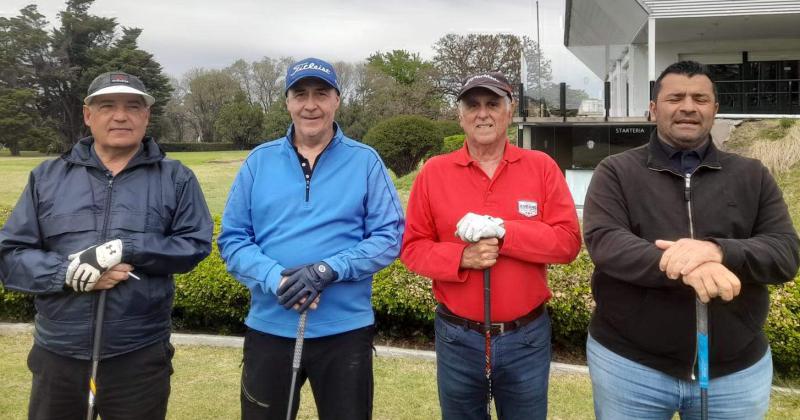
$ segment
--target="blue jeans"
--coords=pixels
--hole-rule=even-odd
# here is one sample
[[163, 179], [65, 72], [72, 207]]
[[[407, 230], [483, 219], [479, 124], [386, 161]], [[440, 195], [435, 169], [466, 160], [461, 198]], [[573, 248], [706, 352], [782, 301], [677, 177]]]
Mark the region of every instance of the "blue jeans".
[[[676, 411], [682, 419], [700, 419], [700, 394], [698, 382], [678, 379], [622, 357], [604, 347], [589, 335], [587, 342], [587, 360], [592, 382], [596, 417], [600, 420], [631, 419], [671, 419]], [[753, 365], [738, 372], [710, 380], [708, 393], [709, 419], [762, 419], [768, 410], [773, 370], [771, 353], [768, 349], [764, 357]]]
[[[546, 310], [540, 317], [524, 327], [492, 337], [491, 342], [492, 388], [498, 419], [545, 419], [547, 412], [547, 395], [551, 350], [550, 344], [551, 330], [550, 319]], [[438, 393], [443, 419], [488, 419], [486, 410], [488, 385], [485, 375], [485, 336], [476, 331], [448, 323], [437, 314], [435, 319]]]

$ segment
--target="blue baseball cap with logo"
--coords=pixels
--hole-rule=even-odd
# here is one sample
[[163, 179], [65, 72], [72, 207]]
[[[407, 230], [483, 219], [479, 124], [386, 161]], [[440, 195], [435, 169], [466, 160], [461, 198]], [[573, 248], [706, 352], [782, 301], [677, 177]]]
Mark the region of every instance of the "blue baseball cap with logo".
[[306, 58], [291, 65], [287, 68], [287, 72], [285, 80], [285, 94], [287, 94], [289, 89], [298, 82], [303, 79], [311, 77], [320, 79], [335, 89], [338, 95], [340, 92], [335, 71], [331, 64], [323, 60], [315, 58]]

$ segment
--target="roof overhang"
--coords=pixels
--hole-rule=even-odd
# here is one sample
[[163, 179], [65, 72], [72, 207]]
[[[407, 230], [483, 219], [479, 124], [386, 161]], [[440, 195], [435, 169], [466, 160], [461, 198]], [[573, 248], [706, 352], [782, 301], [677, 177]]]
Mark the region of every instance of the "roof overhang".
[[[760, 15], [717, 16], [668, 18], [658, 18], [656, 25], [656, 39], [658, 43], [704, 41], [716, 41], [745, 39], [795, 39], [800, 38], [800, 14], [762, 14]], [[647, 43], [647, 27], [646, 24], [630, 43], [643, 44]]]
[[[618, 0], [612, 1], [590, 0], [566, 0], [564, 45], [594, 73], [603, 80], [611, 68], [610, 61], [619, 58], [631, 44], [647, 44], [648, 34], [648, 11], [639, 0]], [[663, 10], [656, 14], [656, 40], [657, 44], [684, 42], [748, 39], [800, 39], [800, 14], [789, 10], [778, 12], [767, 10], [748, 10], [715, 11], [723, 15], [714, 16], [708, 15], [699, 16], [671, 15]]]
[[[564, 40], [564, 45], [600, 78], [605, 79], [607, 57], [616, 57], [631, 43], [646, 25], [648, 13], [637, 0], [598, 1], [588, 0], [566, 0]], [[606, 46], [610, 49], [607, 55]]]

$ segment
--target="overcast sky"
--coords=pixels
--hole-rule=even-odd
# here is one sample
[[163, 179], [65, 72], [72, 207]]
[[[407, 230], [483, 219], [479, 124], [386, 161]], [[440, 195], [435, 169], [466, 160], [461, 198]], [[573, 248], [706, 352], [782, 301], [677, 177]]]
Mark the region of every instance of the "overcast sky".
[[[420, 53], [423, 58], [433, 59], [432, 45], [446, 33], [509, 33], [536, 38], [536, 0], [385, 0], [297, 0], [293, 1], [243, 0], [141, 0], [137, 1], [97, 0], [90, 10], [91, 14], [116, 18], [119, 25], [144, 29], [138, 43], [141, 48], [152, 53], [168, 74], [178, 77], [191, 68], [224, 68], [240, 58], [251, 61], [266, 57], [292, 56], [298, 59], [314, 55], [330, 61], [362, 61], [373, 52], [403, 49]], [[547, 57], [552, 60], [553, 82], [567, 81], [573, 88], [585, 90], [594, 97], [602, 97], [602, 83], [563, 46], [564, 0], [539, 0], [541, 44]], [[58, 23], [57, 13], [65, 8], [65, 0], [1, 0], [0, 16], [11, 17], [27, 4], [36, 3], [51, 25]]]

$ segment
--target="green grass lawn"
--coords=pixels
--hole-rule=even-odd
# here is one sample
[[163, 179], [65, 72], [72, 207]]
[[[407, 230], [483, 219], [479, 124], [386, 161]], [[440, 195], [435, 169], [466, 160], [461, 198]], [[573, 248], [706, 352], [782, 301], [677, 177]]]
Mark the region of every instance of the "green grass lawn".
[[[177, 152], [167, 154], [170, 158], [179, 160], [192, 169], [200, 182], [212, 214], [221, 214], [224, 208], [225, 201], [231, 185], [242, 162], [248, 151], [223, 151], [221, 152]], [[0, 206], [14, 207], [27, 182], [29, 172], [37, 165], [47, 159], [52, 159], [58, 156], [46, 156], [32, 152], [25, 152], [22, 157], [10, 157], [6, 151], [0, 155], [0, 173], [4, 179], [0, 186]]]
[[[175, 373], [172, 379], [172, 389], [167, 418], [172, 419], [233, 419], [239, 417], [239, 390], [241, 349], [192, 346], [178, 346], [174, 360]], [[374, 371], [375, 383], [374, 419], [434, 419], [439, 417], [435, 380], [435, 365], [433, 361], [399, 358], [381, 357], [376, 359]], [[4, 351], [4, 357], [0, 358], [0, 371], [4, 373], [0, 395], [0, 418], [10, 420], [25, 419], [30, 388], [30, 375], [25, 362], [33, 338], [28, 334], [0, 336], [0, 346]], [[586, 375], [553, 374], [551, 378], [549, 392], [549, 419], [593, 419], [590, 382]], [[773, 393], [768, 419], [800, 418], [800, 396]], [[299, 418], [307, 419], [317, 418], [309, 387], [305, 386], [301, 395], [301, 409]]]

